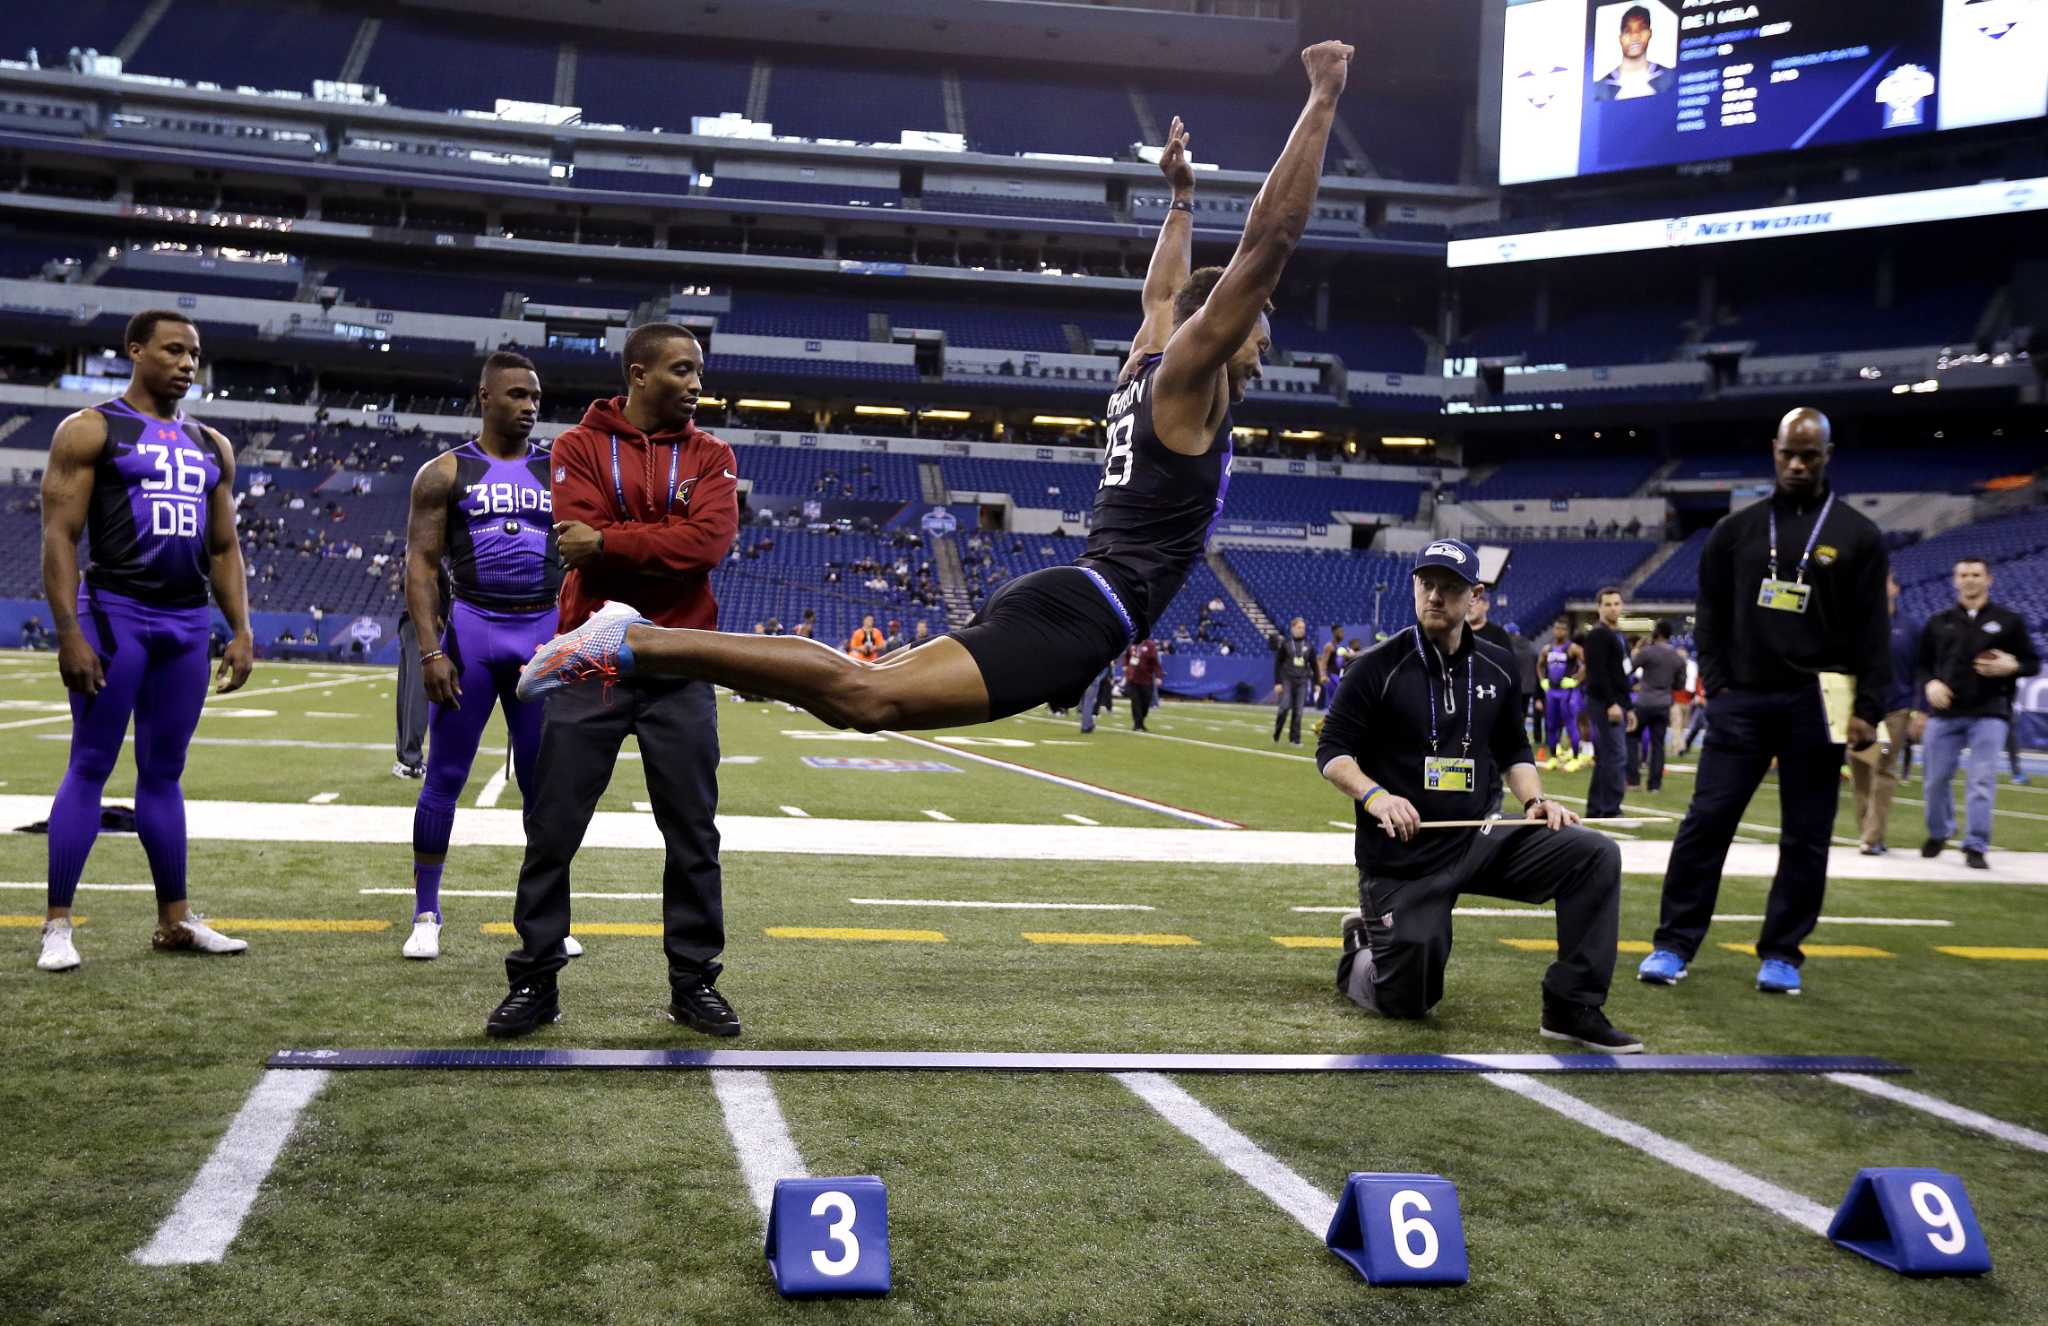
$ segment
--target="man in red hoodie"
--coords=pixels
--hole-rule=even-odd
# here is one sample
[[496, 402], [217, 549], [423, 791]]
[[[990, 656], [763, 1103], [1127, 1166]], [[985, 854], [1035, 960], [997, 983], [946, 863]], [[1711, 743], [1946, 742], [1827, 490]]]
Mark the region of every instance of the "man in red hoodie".
[[[671, 1020], [708, 1035], [736, 1036], [741, 1022], [714, 986], [724, 941], [718, 834], [714, 824], [718, 751], [715, 695], [710, 682], [648, 678], [564, 691], [549, 698], [533, 786], [524, 814], [527, 842], [513, 918], [522, 944], [506, 958], [511, 991], [486, 1023], [491, 1037], [518, 1037], [560, 1017], [556, 987], [570, 925], [570, 866], [628, 733], [639, 738], [653, 813], [668, 848], [663, 878], [664, 944], [672, 989]], [[736, 465], [731, 447], [691, 422], [701, 388], [703, 353], [693, 334], [679, 325], [656, 322], [633, 329], [624, 348], [627, 395], [591, 403], [581, 424], [557, 437], [550, 459], [557, 547], [567, 569], [559, 594], [559, 630], [572, 631], [607, 600], [627, 600], [661, 625], [715, 631], [718, 612], [708, 575], [728, 553], [738, 529]]]

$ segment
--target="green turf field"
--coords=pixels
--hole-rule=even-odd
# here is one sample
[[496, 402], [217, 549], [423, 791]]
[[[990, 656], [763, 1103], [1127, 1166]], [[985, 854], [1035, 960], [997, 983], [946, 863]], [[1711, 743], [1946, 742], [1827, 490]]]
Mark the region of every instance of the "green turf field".
[[[9, 1008], [0, 1096], [17, 1160], [1, 1193], [0, 1321], [652, 1322], [799, 1319], [916, 1321], [2033, 1322], [2048, 1320], [2048, 1155], [1815, 1077], [1544, 1077], [1544, 1085], [1832, 1210], [1861, 1166], [1931, 1165], [1963, 1177], [1996, 1265], [1978, 1281], [1908, 1281], [1833, 1246], [1807, 1228], [1478, 1077], [1180, 1075], [1176, 1084], [1329, 1199], [1353, 1170], [1438, 1172], [1458, 1184], [1473, 1277], [1465, 1289], [1369, 1288], [1288, 1215], [1108, 1075], [770, 1074], [793, 1143], [812, 1174], [880, 1174], [890, 1185], [895, 1291], [883, 1302], [783, 1304], [761, 1263], [761, 1225], [710, 1079], [702, 1073], [337, 1073], [305, 1111], [221, 1262], [187, 1267], [136, 1264], [281, 1047], [482, 1046], [482, 1018], [501, 994], [509, 899], [448, 897], [444, 958], [429, 965], [400, 960], [409, 903], [410, 861], [402, 841], [317, 841], [324, 809], [409, 807], [419, 785], [391, 777], [389, 672], [263, 667], [247, 692], [208, 708], [184, 783], [192, 802], [240, 802], [273, 842], [194, 836], [192, 899], [253, 949], [233, 960], [151, 954], [147, 892], [80, 891], [82, 970], [53, 977], [32, 968], [45, 858], [41, 838], [0, 837], [0, 901], [0, 994]], [[1354, 887], [1341, 865], [1012, 859], [748, 850], [727, 853], [728, 992], [754, 1049], [1533, 1053], [1546, 918], [1463, 917], [1445, 1003], [1422, 1024], [1374, 1021], [1335, 995], [1331, 949], [1338, 918]], [[1754, 960], [1715, 946], [1754, 940], [1754, 923], [1723, 922], [1683, 986], [1639, 986], [1625, 952], [1609, 1013], [1660, 1053], [1881, 1054], [1916, 1070], [1898, 1084], [2032, 1130], [2047, 1130], [2048, 963], [1953, 956], [1941, 948], [2048, 949], [2048, 875], [2031, 858], [1995, 853], [1991, 880], [1917, 879], [1918, 780], [1903, 786], [1890, 833], [1898, 879], [1837, 879], [1827, 915], [1948, 923], [1917, 927], [1824, 920], [1814, 942], [1876, 952], [1812, 957], [1800, 1000], [1754, 994]], [[1176, 810], [1266, 830], [1325, 832], [1349, 810], [1256, 708], [1169, 704], [1140, 738], [1121, 707], [1092, 738], [1040, 715], [933, 738], [941, 748], [837, 734], [779, 705], [721, 704], [722, 812], [735, 818], [900, 821], [906, 839], [948, 819], [985, 838], [1196, 827]], [[666, 993], [657, 939], [605, 929], [658, 921], [654, 900], [588, 897], [575, 913], [589, 951], [562, 978], [565, 1021], [523, 1044], [599, 1048], [707, 1047], [659, 1016]], [[62, 773], [68, 728], [52, 658], [0, 655], [0, 798], [48, 795]], [[593, 847], [579, 861], [577, 888], [598, 894], [658, 891], [658, 853]], [[2048, 794], [2001, 786], [1995, 845], [2014, 852], [2048, 849]], [[443, 890], [510, 890], [518, 848], [456, 846]], [[1037, 912], [868, 906], [851, 898], [1091, 902], [1151, 911]], [[107, 836], [86, 869], [89, 884], [145, 883], [148, 871], [134, 838]], [[495, 726], [462, 803], [517, 811]], [[1644, 941], [1655, 923], [1657, 877], [1625, 879], [1623, 938]], [[940, 761], [958, 772], [886, 773], [806, 767], [805, 755]], [[1138, 798], [1139, 805], [973, 761], [970, 754], [1010, 761]], [[630, 817], [647, 790], [629, 759], [602, 806]], [[787, 928], [920, 931], [913, 940], [775, 938]], [[1730, 877], [1719, 910], [1760, 913], [1766, 880]], [[1630, 809], [1682, 814], [1690, 779], [1674, 772], [1661, 798], [1630, 797]], [[1033, 942], [1043, 932], [1171, 938], [1150, 944]], [[1773, 843], [1778, 814], [1767, 787], [1744, 834]], [[1551, 790], [1583, 797], [1587, 776], [1558, 774]]]

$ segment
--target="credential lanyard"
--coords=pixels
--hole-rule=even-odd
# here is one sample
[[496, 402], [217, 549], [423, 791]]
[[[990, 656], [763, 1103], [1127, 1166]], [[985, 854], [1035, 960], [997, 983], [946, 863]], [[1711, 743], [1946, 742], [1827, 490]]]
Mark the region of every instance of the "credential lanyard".
[[[610, 434], [611, 458], [611, 470], [621, 519], [630, 522], [633, 518], [627, 505], [623, 487], [619, 455], [619, 444], [617, 434]], [[680, 444], [671, 446], [671, 460], [667, 502], [664, 509], [664, 518], [671, 513], [678, 488]]]
[[[1432, 753], [1436, 753], [1439, 746], [1438, 721], [1438, 701], [1434, 688], [1434, 680], [1431, 663], [1422, 643], [1423, 632], [1418, 626], [1415, 637], [1429, 698], [1430, 734]], [[1470, 751], [1473, 726], [1473, 661], [1468, 653], [1467, 668], [1467, 696], [1465, 734], [1462, 742], [1463, 754]], [[1454, 681], [1449, 674], [1448, 662], [1446, 659], [1445, 673], [1449, 684], [1442, 702], [1447, 715], [1456, 713]]]
[[[1805, 571], [1821, 530], [1835, 499], [1834, 493], [1830, 492], [1816, 518], [1795, 573], [1795, 582], [1803, 584]], [[1770, 569], [1768, 578], [1774, 580], [1779, 579], [1777, 526], [1774, 501], [1769, 502]]]

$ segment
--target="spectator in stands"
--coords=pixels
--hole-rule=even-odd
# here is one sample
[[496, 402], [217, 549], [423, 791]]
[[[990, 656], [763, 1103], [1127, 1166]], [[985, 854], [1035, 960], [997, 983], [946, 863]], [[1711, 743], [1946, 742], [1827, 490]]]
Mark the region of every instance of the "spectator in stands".
[[1277, 745], [1283, 726], [1291, 719], [1290, 744], [1301, 746], [1302, 709], [1308, 700], [1315, 669], [1315, 661], [1304, 618], [1297, 616], [1290, 623], [1288, 636], [1274, 642], [1274, 699], [1276, 706], [1273, 740]]
[[2041, 664], [2023, 615], [1989, 600], [1993, 579], [1987, 560], [1973, 556], [1956, 561], [1952, 576], [1957, 604], [1931, 617], [1920, 634], [1916, 675], [1927, 709], [1914, 720], [1926, 738], [1925, 788], [1927, 836], [1921, 856], [1938, 856], [1956, 827], [1952, 782], [1966, 745], [1971, 753], [1967, 781], [1967, 825], [1962, 854], [1968, 867], [1986, 870], [1998, 765], [2013, 717], [2018, 678], [2038, 675]]
[[1636, 653], [1635, 665], [1638, 676], [1634, 706], [1647, 747], [1648, 766], [1645, 790], [1653, 795], [1661, 790], [1666, 760], [1668, 735], [1676, 692], [1685, 676], [1685, 662], [1671, 643], [1672, 629], [1669, 622], [1660, 620], [1655, 624], [1651, 640]]
[[1588, 630], [1582, 644], [1585, 662], [1584, 696], [1593, 727], [1595, 768], [1587, 803], [1587, 818], [1604, 818], [1619, 815], [1624, 795], [1628, 736], [1637, 730], [1638, 722], [1629, 696], [1627, 644], [1618, 627], [1624, 599], [1618, 587], [1606, 586], [1597, 595], [1598, 622]]
[[[1771, 497], [1720, 520], [1702, 551], [1695, 636], [1713, 721], [1696, 777], [1694, 796], [1669, 857], [1654, 950], [1637, 970], [1640, 980], [1669, 985], [1679, 981], [1708, 931], [1726, 856], [1744, 810], [1776, 758], [1782, 810], [1779, 861], [1757, 945], [1759, 992], [1793, 995], [1801, 990], [1801, 942], [1820, 918], [1845, 745], [1860, 751], [1873, 744], [1890, 682], [1883, 586], [1889, 565], [1881, 534], [1867, 516], [1837, 501], [1825, 478], [1832, 452], [1831, 423], [1820, 410], [1803, 406], [1785, 414], [1772, 443], [1776, 485]], [[1832, 718], [1825, 690], [1839, 707]]]
[[1881, 736], [1867, 751], [1852, 752], [1850, 762], [1861, 855], [1885, 855], [1888, 819], [1895, 787], [1901, 777], [1912, 739], [1913, 713], [1917, 708], [1915, 680], [1922, 623], [1899, 614], [1900, 587], [1895, 577], [1888, 574], [1886, 584], [1890, 629], [1888, 649], [1893, 678], [1884, 706]]
[[1157, 643], [1149, 638], [1131, 644], [1124, 656], [1124, 671], [1126, 696], [1130, 700], [1134, 731], [1146, 731], [1145, 722], [1148, 714], [1157, 701], [1157, 689], [1163, 674]]
[[847, 647], [847, 652], [855, 658], [865, 662], [871, 662], [879, 658], [885, 650], [886, 642], [882, 632], [876, 628], [872, 614], [863, 615], [861, 626], [854, 631]]

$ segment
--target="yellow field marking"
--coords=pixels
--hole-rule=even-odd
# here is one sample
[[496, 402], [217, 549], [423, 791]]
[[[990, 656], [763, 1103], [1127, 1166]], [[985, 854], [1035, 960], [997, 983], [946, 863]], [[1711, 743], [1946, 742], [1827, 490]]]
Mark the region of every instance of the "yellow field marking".
[[1286, 948], [1295, 949], [1337, 949], [1342, 947], [1342, 938], [1337, 936], [1312, 936], [1291, 935], [1287, 936], [1271, 936], [1272, 942]]
[[2034, 947], [1962, 946], [1938, 946], [1936, 951], [1954, 956], [1976, 960], [2048, 961], [2048, 948]]
[[[578, 936], [589, 935], [602, 935], [648, 937], [662, 937], [664, 928], [658, 923], [596, 923], [578, 922], [573, 927], [573, 933]], [[480, 927], [481, 932], [488, 935], [516, 935], [516, 928], [513, 923], [505, 922], [483, 923]]]
[[[43, 914], [0, 914], [0, 928], [39, 928], [45, 924], [46, 918]], [[70, 918], [74, 925], [86, 922], [89, 918], [82, 915], [75, 915]]]
[[[1556, 941], [1552, 939], [1522, 938], [1502, 938], [1499, 942], [1509, 947], [1528, 952], [1555, 953]], [[1652, 951], [1652, 945], [1644, 941], [1619, 940], [1616, 945], [1618, 953], [1647, 954]]]
[[1196, 946], [1200, 942], [1191, 936], [1173, 934], [1059, 932], [1023, 932], [1023, 939], [1036, 944], [1171, 946]]
[[272, 931], [316, 933], [372, 933], [389, 929], [392, 923], [386, 919], [309, 919], [287, 918], [209, 918], [207, 923], [221, 930]]
[[948, 940], [943, 932], [926, 929], [893, 929], [830, 927], [767, 927], [765, 933], [770, 937], [788, 939], [841, 940], [850, 941], [892, 941], [942, 943]]
[[[1820, 957], [1865, 958], [1893, 958], [1896, 954], [1880, 948], [1858, 945], [1804, 944], [1800, 948], [1807, 956]], [[1721, 943], [1720, 947], [1728, 951], [1755, 956], [1755, 947], [1749, 944]]]

